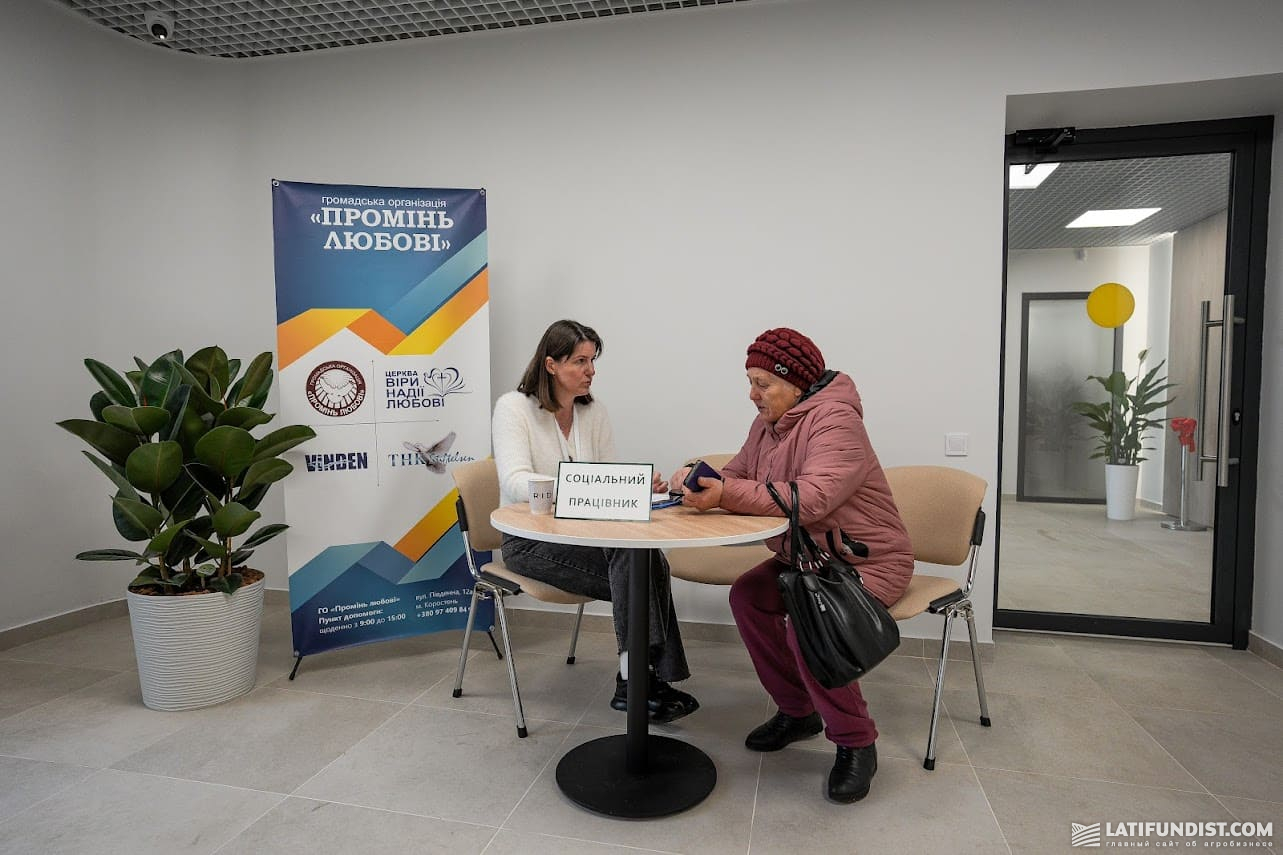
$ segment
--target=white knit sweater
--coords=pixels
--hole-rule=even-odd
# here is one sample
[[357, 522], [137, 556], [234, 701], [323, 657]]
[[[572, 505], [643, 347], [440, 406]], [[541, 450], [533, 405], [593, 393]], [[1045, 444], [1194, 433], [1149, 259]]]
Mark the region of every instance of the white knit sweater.
[[[501, 396], [495, 403], [492, 426], [494, 455], [498, 472], [503, 504], [529, 501], [528, 478], [534, 474], [556, 476], [559, 462], [565, 458], [558, 437], [559, 430], [553, 413], [543, 409], [536, 398], [513, 390]], [[575, 461], [614, 462], [615, 450], [613, 434], [605, 408], [597, 399], [591, 405], [576, 404], [574, 408], [579, 447], [574, 456]], [[573, 431], [567, 443], [573, 448], [575, 435]]]

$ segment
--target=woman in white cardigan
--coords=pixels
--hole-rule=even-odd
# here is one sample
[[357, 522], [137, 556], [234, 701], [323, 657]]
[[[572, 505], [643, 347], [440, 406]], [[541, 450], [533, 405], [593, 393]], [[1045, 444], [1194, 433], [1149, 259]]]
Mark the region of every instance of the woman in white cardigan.
[[[534, 475], [556, 476], [560, 460], [612, 462], [615, 455], [613, 435], [605, 408], [589, 394], [597, 358], [602, 350], [602, 341], [594, 330], [571, 320], [560, 320], [546, 329], [516, 391], [502, 395], [494, 405], [493, 444], [503, 503], [528, 501], [528, 479]], [[502, 553], [505, 564], [516, 572], [578, 594], [612, 602], [621, 668], [611, 706], [618, 710], [627, 710], [627, 684], [621, 675], [626, 673], [629, 555], [627, 550], [556, 544], [503, 535]], [[672, 600], [668, 565], [661, 557], [653, 570], [649, 605], [651, 654], [650, 715], [657, 722], [670, 722], [696, 711], [699, 705], [694, 697], [668, 684], [690, 676]], [[662, 492], [667, 486], [656, 475], [655, 489]]]

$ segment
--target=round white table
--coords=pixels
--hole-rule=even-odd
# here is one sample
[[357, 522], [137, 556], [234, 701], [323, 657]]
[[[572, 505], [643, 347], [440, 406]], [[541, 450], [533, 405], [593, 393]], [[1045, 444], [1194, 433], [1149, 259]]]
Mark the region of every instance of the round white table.
[[500, 507], [491, 514], [491, 523], [498, 531], [525, 538], [563, 544], [630, 549], [633, 556], [630, 578], [627, 734], [594, 739], [569, 751], [558, 764], [556, 779], [566, 796], [583, 807], [612, 817], [645, 818], [671, 815], [697, 805], [713, 790], [717, 772], [709, 756], [694, 746], [673, 738], [649, 734], [647, 699], [649, 642], [648, 631], [649, 576], [656, 551], [663, 549], [739, 544], [759, 541], [787, 530], [788, 522], [784, 518], [734, 515], [719, 511], [702, 513], [682, 506], [654, 511], [649, 522], [570, 520], [531, 514], [527, 503]]

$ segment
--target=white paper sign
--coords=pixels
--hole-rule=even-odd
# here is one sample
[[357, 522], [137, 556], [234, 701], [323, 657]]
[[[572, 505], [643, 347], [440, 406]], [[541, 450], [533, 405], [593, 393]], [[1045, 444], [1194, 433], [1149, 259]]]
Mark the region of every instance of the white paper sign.
[[562, 461], [559, 465], [555, 517], [561, 519], [580, 519], [649, 521], [651, 510], [651, 488], [654, 466], [647, 464], [598, 463]]

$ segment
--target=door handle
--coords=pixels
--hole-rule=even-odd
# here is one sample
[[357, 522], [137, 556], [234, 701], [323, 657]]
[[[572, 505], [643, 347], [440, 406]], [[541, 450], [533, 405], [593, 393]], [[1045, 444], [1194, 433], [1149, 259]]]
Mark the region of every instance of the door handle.
[[[1216, 463], [1217, 487], [1228, 487], [1229, 466], [1239, 464], [1239, 458], [1229, 457], [1229, 430], [1232, 423], [1237, 425], [1230, 399], [1233, 381], [1233, 343], [1235, 326], [1243, 324], [1245, 319], [1234, 314], [1235, 295], [1227, 294], [1223, 298], [1223, 311], [1221, 320], [1210, 320], [1210, 301], [1201, 301], [1200, 348], [1198, 394], [1198, 420], [1195, 439], [1198, 450], [1198, 464], [1195, 471], [1195, 480], [1203, 481], [1203, 464], [1211, 462]], [[1219, 381], [1217, 454], [1211, 456], [1204, 453], [1205, 430], [1203, 417], [1206, 403], [1209, 332], [1214, 327], [1222, 328]]]

